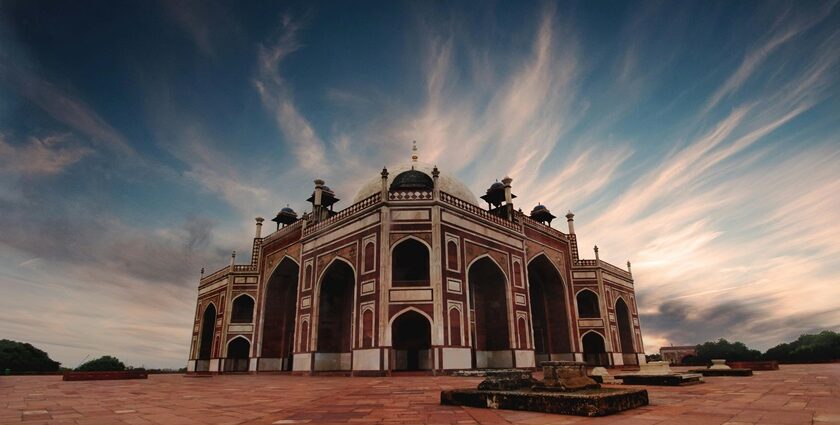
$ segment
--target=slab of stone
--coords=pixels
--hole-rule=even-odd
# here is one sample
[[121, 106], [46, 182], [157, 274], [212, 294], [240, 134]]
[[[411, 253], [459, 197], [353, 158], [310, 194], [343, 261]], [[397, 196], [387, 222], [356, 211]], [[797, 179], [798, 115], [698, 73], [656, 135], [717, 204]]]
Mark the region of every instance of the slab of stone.
[[707, 369], [697, 369], [687, 371], [690, 373], [697, 373], [701, 374], [705, 377], [734, 376], [752, 376], [754, 372], [750, 369], [735, 369], [731, 368], [725, 369], [717, 369], [709, 368]]
[[607, 369], [603, 367], [596, 367], [589, 373], [589, 377], [595, 381], [600, 384], [609, 383], [614, 383], [617, 381], [609, 373]]
[[567, 392], [543, 392], [530, 390], [508, 391], [490, 391], [466, 389], [441, 391], [441, 405], [464, 406], [497, 409], [503, 409], [583, 416], [604, 416], [647, 405], [649, 401], [647, 390], [641, 389], [602, 389]]
[[615, 378], [622, 380], [624, 385], [647, 385], [670, 386], [678, 386], [699, 384], [704, 383], [702, 379], [703, 375], [699, 373], [674, 373], [666, 374], [662, 373], [650, 374], [645, 374], [639, 373], [616, 375]]

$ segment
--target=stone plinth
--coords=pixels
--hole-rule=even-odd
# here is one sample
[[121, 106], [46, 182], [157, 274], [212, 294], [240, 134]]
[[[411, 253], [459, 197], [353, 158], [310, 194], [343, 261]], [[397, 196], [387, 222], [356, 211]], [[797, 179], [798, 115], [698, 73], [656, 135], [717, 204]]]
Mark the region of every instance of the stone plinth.
[[712, 364], [709, 368], [709, 369], [716, 370], [726, 370], [731, 369], [726, 363], [726, 359], [712, 359]]
[[750, 369], [734, 369], [736, 368], [718, 369], [709, 368], [707, 369], [702, 369], [690, 370], [689, 373], [697, 373], [701, 374], [705, 377], [734, 376], [752, 376], [754, 372]]
[[592, 417], [608, 415], [650, 404], [647, 391], [643, 389], [602, 389], [567, 392], [541, 392], [529, 390], [509, 391], [486, 391], [466, 389], [441, 391], [441, 404], [446, 405], [479, 407], [483, 408], [517, 410]]
[[99, 380], [112, 380], [135, 379], [147, 379], [149, 374], [144, 370], [129, 370], [125, 371], [77, 371], [65, 372], [63, 375], [63, 381], [76, 381]]
[[647, 385], [670, 386], [677, 386], [697, 384], [703, 383], [702, 374], [698, 373], [676, 373], [666, 374], [662, 373], [654, 374], [649, 374], [636, 373], [630, 374], [617, 375], [616, 378], [622, 380], [624, 385]]
[[585, 363], [568, 361], [545, 361], [540, 364], [543, 369], [543, 382], [533, 386], [534, 391], [574, 391], [588, 389], [594, 389], [601, 388], [599, 384], [591, 378], [586, 375], [586, 368]]
[[671, 370], [669, 364], [663, 361], [651, 362], [640, 366], [640, 372], [634, 373], [616, 375], [616, 378], [622, 380], [623, 384], [632, 385], [652, 385], [673, 386], [697, 384], [703, 383], [702, 375], [698, 373], [677, 373]]
[[779, 369], [777, 361], [735, 361], [727, 363], [731, 368], [747, 369], [762, 371], [777, 370]]
[[650, 362], [640, 365], [640, 370], [637, 374], [648, 375], [656, 375], [671, 374], [673, 373], [668, 362], [660, 361], [656, 361]]

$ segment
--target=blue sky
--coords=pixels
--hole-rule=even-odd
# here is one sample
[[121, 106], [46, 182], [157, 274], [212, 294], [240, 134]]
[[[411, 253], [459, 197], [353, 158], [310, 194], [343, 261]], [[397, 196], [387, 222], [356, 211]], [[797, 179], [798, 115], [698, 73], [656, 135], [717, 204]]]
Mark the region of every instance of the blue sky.
[[525, 211], [540, 201], [557, 213], [573, 209], [584, 257], [598, 243], [602, 258], [620, 266], [632, 260], [646, 349], [726, 337], [763, 349], [807, 331], [840, 328], [840, 166], [840, 9], [835, 2], [404, 2], [83, 2], [6, 1], [0, 4], [0, 291], [0, 337], [33, 342], [70, 367], [89, 355], [114, 354], [135, 365], [179, 367], [186, 361], [199, 269], [223, 267], [231, 249], [247, 254], [255, 216], [270, 217], [287, 204], [302, 212], [314, 178], [324, 178], [347, 206], [360, 186], [385, 165], [408, 161], [411, 141], [417, 139], [422, 159], [461, 179], [476, 193], [507, 174]]

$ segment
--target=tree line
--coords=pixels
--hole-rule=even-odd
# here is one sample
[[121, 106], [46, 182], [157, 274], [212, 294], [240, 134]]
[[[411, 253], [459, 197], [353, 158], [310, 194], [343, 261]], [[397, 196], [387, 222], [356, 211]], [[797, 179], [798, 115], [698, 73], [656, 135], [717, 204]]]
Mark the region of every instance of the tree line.
[[[0, 341], [0, 374], [43, 373], [54, 373], [72, 370], [79, 371], [121, 371], [134, 368], [127, 366], [116, 357], [107, 355], [85, 362], [74, 369], [60, 367], [60, 363], [51, 359], [47, 353], [27, 343], [4, 339]], [[149, 370], [149, 372], [166, 372], [166, 370]]]
[[[802, 334], [794, 341], [777, 345], [762, 353], [758, 350], [752, 349], [738, 341], [731, 342], [722, 338], [717, 341], [710, 341], [697, 345], [696, 355], [684, 357], [682, 364], [694, 365], [709, 364], [712, 359], [725, 359], [729, 361], [748, 361], [771, 360], [783, 363], [811, 363], [828, 362], [840, 360], [840, 333], [829, 331], [823, 331], [816, 334]], [[661, 356], [657, 355], [649, 356], [649, 360], [661, 360]]]

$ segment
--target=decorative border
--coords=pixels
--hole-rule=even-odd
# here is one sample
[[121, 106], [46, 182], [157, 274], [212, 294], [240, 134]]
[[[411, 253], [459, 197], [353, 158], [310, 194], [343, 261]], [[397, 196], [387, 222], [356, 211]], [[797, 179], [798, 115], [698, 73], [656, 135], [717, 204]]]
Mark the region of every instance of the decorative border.
[[[524, 277], [524, 273], [523, 262], [520, 257], [511, 255], [512, 261], [512, 267], [513, 285], [514, 287], [523, 289], [525, 288]], [[516, 267], [517, 263], [519, 266], [519, 275], [517, 280]]]
[[[445, 267], [447, 271], [455, 272], [460, 273], [462, 266], [462, 260], [460, 238], [456, 235], [449, 233], [445, 233], [445, 244], [444, 242], [445, 250]], [[456, 255], [456, 269], [449, 268], [449, 242], [451, 241], [455, 243]]]
[[367, 310], [371, 311], [373, 320], [371, 324], [372, 328], [371, 339], [371, 348], [375, 347], [376, 339], [376, 314], [375, 301], [363, 302], [359, 307], [360, 315], [359, 314], [360, 321], [358, 326], [359, 330], [358, 335], [357, 348], [364, 348], [364, 315]]
[[[448, 293], [459, 294], [459, 295], [463, 294], [463, 284], [461, 280], [460, 279], [452, 278], [447, 278], [446, 286], [446, 290]], [[456, 285], [457, 289], [453, 289], [451, 285], [451, 283], [457, 284]]]
[[[301, 348], [301, 352], [309, 352], [312, 340], [313, 328], [310, 316], [310, 314], [306, 313], [308, 314], [300, 315], [299, 317], [295, 340], [297, 344], [295, 348]], [[304, 336], [302, 330], [304, 323], [308, 324], [307, 325], [307, 334], [309, 335]], [[305, 341], [303, 341], [303, 337], [307, 337]], [[303, 348], [301, 346], [303, 342]]]
[[465, 346], [466, 342], [465, 327], [464, 320], [463, 303], [459, 301], [450, 301], [447, 302], [446, 316], [447, 330], [447, 341], [448, 345], [452, 346], [452, 335], [450, 331], [452, 327], [451, 324], [451, 318], [450, 314], [453, 309], [458, 311], [459, 319], [459, 335], [461, 340], [458, 346]]
[[[374, 279], [369, 279], [371, 280], [366, 280], [360, 283], [360, 295], [365, 295], [374, 294], [376, 291], [376, 280]], [[366, 291], [365, 286], [367, 285], [370, 284], [371, 290]]]
[[[304, 265], [303, 269], [301, 291], [307, 291], [312, 289], [312, 280], [314, 276], [314, 258], [311, 258], [304, 261]], [[307, 267], [309, 272], [307, 274]]]
[[[362, 273], [369, 273], [377, 271], [377, 255], [376, 255], [378, 246], [377, 245], [377, 235], [373, 234], [362, 239], [361, 245], [362, 247], [361, 253], [361, 257], [362, 263], [361, 262]], [[373, 243], [373, 255], [372, 268], [366, 270], [366, 248], [369, 243]]]
[[[514, 321], [515, 325], [514, 327], [517, 335], [516, 344], [521, 349], [528, 349], [532, 345], [529, 324], [528, 315], [526, 312], [518, 311], [517, 310]], [[520, 320], [524, 320], [525, 324], [525, 347], [519, 346], [520, 344], [519, 332], [520, 332], [518, 324]]]

